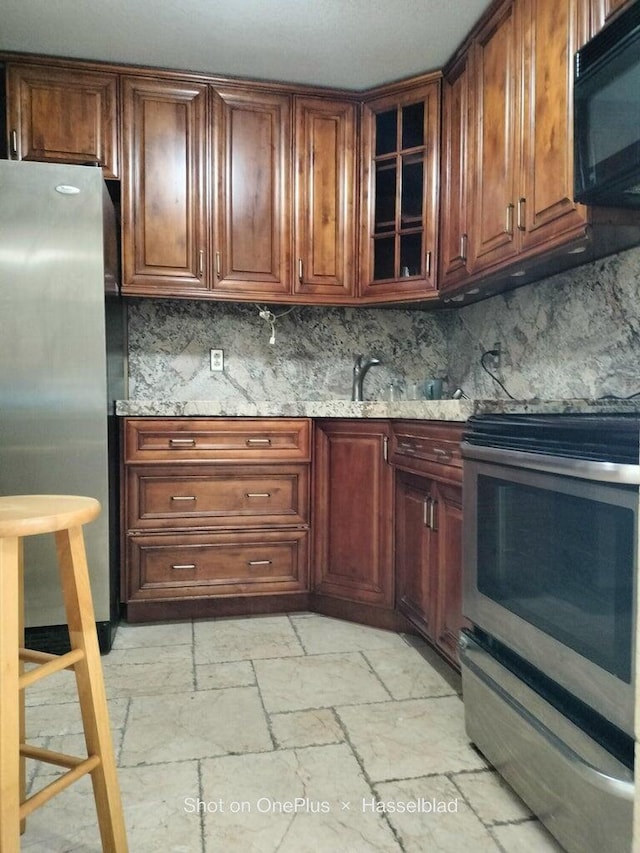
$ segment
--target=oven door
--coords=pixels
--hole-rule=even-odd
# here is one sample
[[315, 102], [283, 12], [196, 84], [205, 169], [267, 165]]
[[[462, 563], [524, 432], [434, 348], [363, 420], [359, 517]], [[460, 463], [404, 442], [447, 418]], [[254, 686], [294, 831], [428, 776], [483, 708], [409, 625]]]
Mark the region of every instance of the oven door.
[[[634, 661], [635, 582], [638, 486], [610, 481], [618, 478], [612, 463], [581, 462], [512, 451], [464, 445], [464, 614], [478, 627], [495, 638], [626, 733], [633, 735], [634, 698], [633, 683]], [[637, 466], [621, 465], [621, 478], [637, 477]], [[579, 470], [579, 476], [569, 476], [571, 470]]]

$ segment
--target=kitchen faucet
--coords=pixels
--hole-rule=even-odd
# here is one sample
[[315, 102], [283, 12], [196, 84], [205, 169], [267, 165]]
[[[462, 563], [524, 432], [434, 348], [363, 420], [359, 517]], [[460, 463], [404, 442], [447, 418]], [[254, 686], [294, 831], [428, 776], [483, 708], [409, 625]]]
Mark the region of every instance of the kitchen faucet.
[[354, 357], [352, 390], [352, 401], [363, 401], [363, 385], [364, 379], [370, 367], [377, 365], [381, 363], [379, 359], [371, 356], [365, 357], [361, 354], [356, 354]]

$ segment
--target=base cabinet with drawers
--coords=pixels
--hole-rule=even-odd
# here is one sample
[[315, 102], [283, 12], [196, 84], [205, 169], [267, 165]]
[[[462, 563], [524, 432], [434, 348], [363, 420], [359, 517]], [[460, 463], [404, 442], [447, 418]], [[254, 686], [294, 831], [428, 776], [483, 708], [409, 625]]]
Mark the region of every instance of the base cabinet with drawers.
[[391, 457], [396, 469], [395, 514], [395, 568], [397, 609], [448, 659], [457, 666], [457, 644], [460, 628], [466, 623], [462, 616], [462, 464], [460, 450], [462, 426], [440, 423], [395, 422], [393, 431]]
[[301, 596], [301, 601], [291, 602], [292, 610], [307, 603], [309, 555], [309, 480], [311, 423], [308, 419], [126, 418], [123, 425], [125, 562], [121, 595], [129, 621], [253, 612], [274, 608], [287, 609], [281, 597]]

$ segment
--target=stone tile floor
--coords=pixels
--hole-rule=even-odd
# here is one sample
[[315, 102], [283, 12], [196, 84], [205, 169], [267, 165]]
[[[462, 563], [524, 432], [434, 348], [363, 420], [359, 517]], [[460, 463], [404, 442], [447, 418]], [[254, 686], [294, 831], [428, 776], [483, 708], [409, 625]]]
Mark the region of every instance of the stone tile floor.
[[[468, 742], [464, 729], [459, 677], [418, 639], [311, 614], [301, 614], [133, 626], [120, 625], [112, 652], [103, 661], [131, 853], [360, 853], [402, 851], [409, 853], [543, 853], [561, 849]], [[22, 851], [92, 853], [100, 848], [90, 783], [86, 777], [29, 817]], [[55, 750], [85, 754], [72, 674], [61, 673], [27, 690], [27, 728], [29, 740]], [[57, 769], [29, 762], [29, 785], [37, 791]]]

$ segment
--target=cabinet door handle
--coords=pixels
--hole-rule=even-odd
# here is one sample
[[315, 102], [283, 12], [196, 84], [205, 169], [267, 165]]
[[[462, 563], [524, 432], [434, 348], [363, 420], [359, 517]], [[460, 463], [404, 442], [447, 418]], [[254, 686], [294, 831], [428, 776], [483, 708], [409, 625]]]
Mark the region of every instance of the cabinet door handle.
[[219, 251], [215, 253], [215, 267], [217, 279], [221, 277], [221, 256]]
[[388, 462], [388, 449], [389, 441], [388, 436], [383, 436], [383, 459], [385, 463]]
[[505, 230], [508, 235], [513, 236], [513, 219], [514, 205], [511, 203], [506, 206], [506, 215]]
[[174, 501], [195, 501], [197, 500], [196, 496], [171, 496], [171, 500]]
[[468, 235], [465, 233], [460, 236], [460, 260], [465, 264], [467, 260], [467, 253]]
[[195, 439], [173, 439], [173, 438], [169, 440], [170, 446], [195, 446]]
[[436, 515], [437, 503], [438, 502], [433, 499], [430, 500], [429, 527], [432, 531], [437, 531]]
[[250, 438], [246, 440], [246, 445], [271, 445], [271, 438]]
[[18, 154], [17, 137], [17, 130], [13, 129], [10, 134], [10, 143], [11, 155], [16, 158]]
[[451, 451], [442, 448], [436, 447], [433, 450], [434, 454], [444, 460], [451, 460], [453, 455]]
[[524, 197], [519, 199], [518, 203], [517, 212], [517, 226], [518, 230], [522, 231], [526, 231], [525, 212], [526, 199]]
[[268, 493], [245, 493], [246, 498], [270, 498], [272, 494]]
[[172, 570], [192, 570], [196, 569], [196, 564], [173, 564], [171, 567]]
[[426, 272], [425, 273], [426, 277], [430, 277], [431, 275], [432, 252], [430, 250], [426, 252], [425, 259], [425, 268]]
[[201, 279], [204, 272], [204, 260], [205, 254], [204, 250], [199, 250], [198, 255], [198, 274]]
[[304, 272], [303, 263], [303, 259], [300, 257], [298, 260], [298, 280], [301, 285], [303, 282], [303, 270]]
[[251, 560], [247, 562], [248, 566], [252, 567], [269, 565], [273, 564], [271, 560]]
[[429, 528], [429, 509], [431, 502], [431, 498], [427, 496], [423, 500], [423, 523], [425, 527]]

